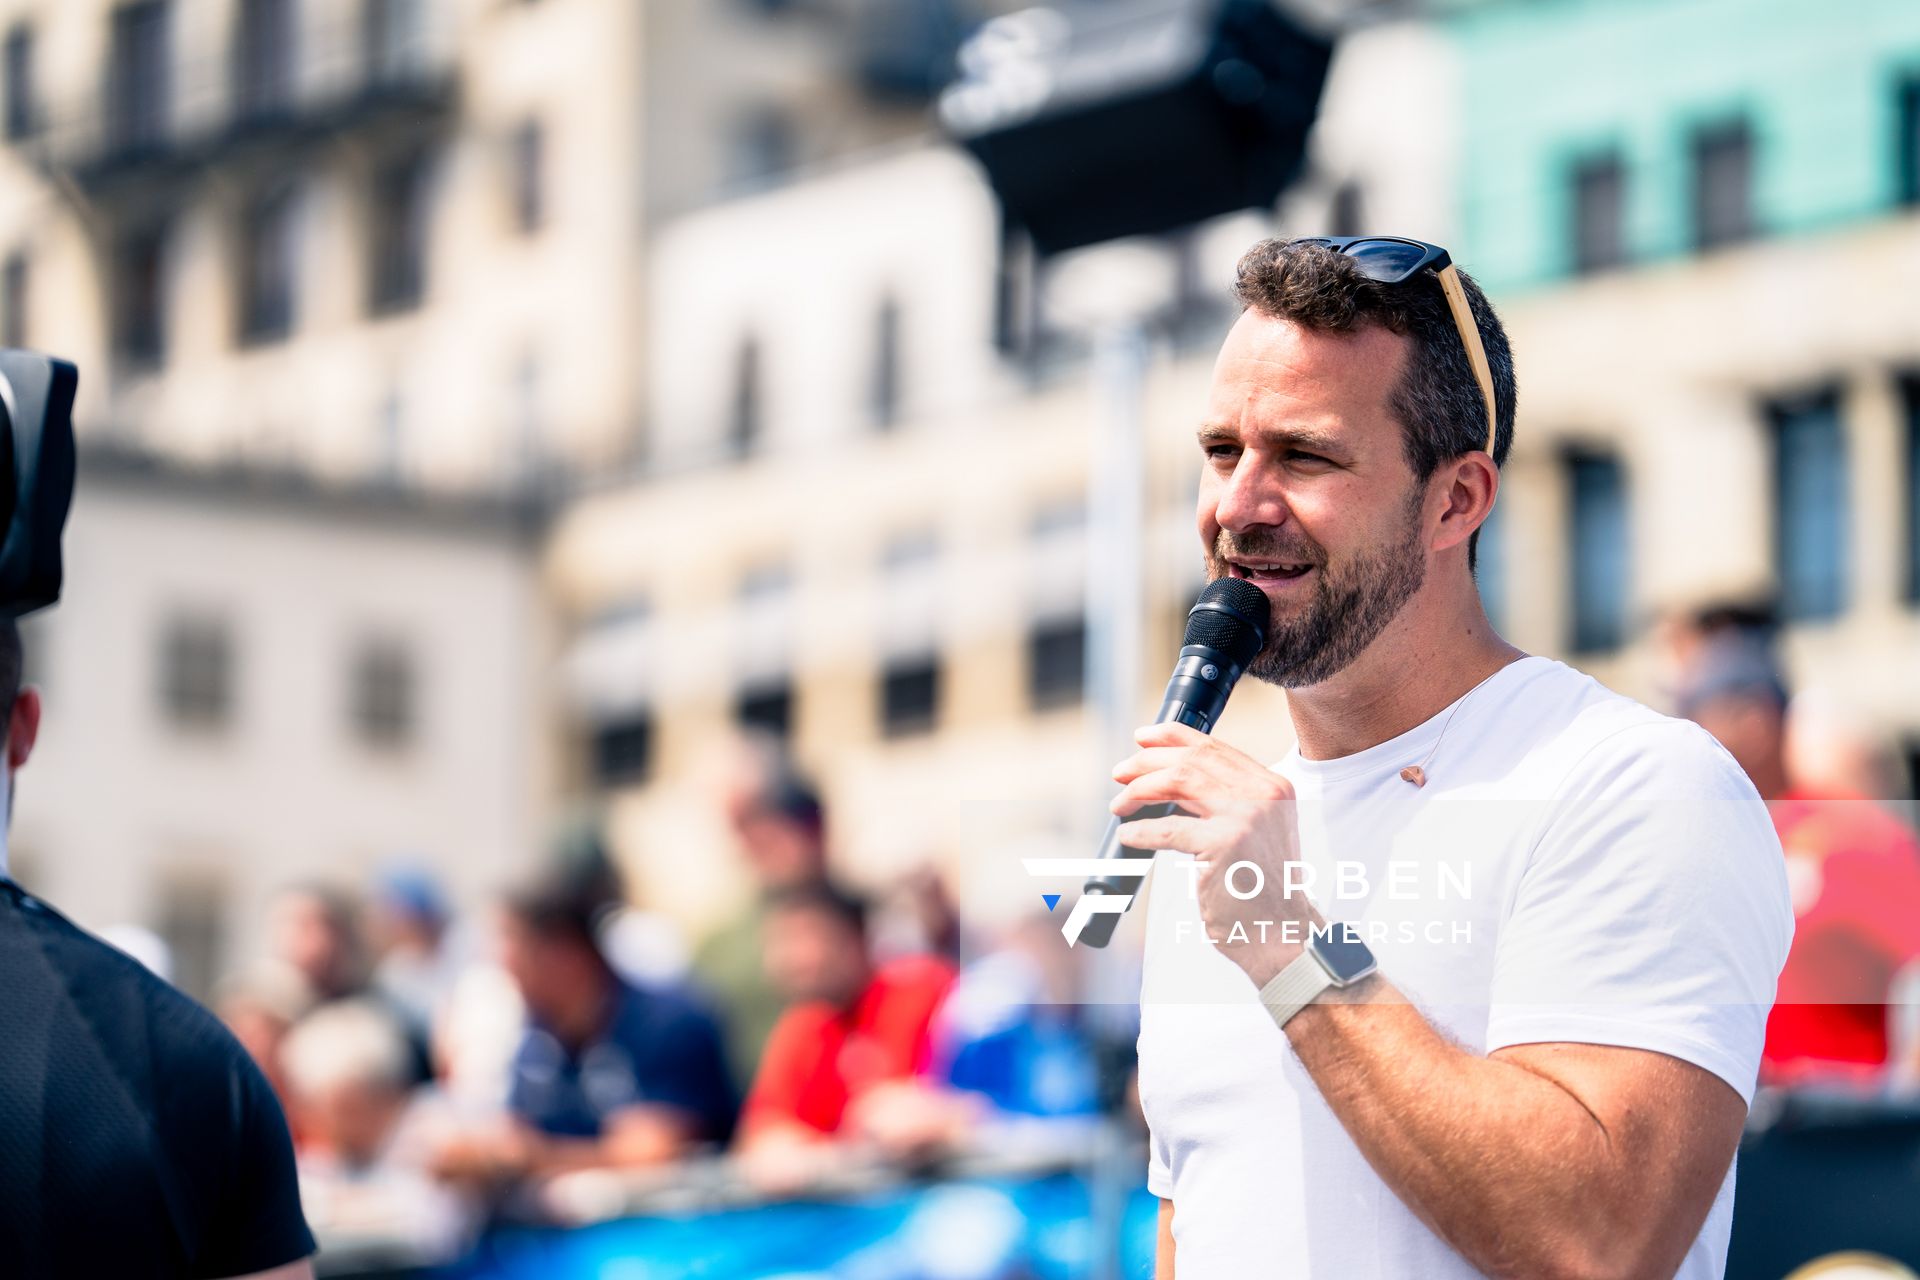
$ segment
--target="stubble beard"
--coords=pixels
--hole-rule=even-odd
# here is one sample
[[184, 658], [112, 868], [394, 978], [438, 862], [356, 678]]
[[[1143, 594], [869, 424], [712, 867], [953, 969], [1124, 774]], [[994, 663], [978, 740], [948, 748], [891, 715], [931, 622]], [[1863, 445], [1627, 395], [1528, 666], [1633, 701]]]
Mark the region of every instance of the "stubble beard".
[[1297, 615], [1272, 621], [1266, 644], [1247, 669], [1247, 674], [1283, 689], [1303, 688], [1322, 683], [1350, 666], [1395, 618], [1424, 584], [1426, 561], [1420, 538], [1419, 491], [1417, 485], [1399, 536], [1392, 544], [1358, 554], [1336, 574], [1330, 570], [1324, 551], [1315, 543], [1219, 534], [1207, 557], [1210, 580], [1229, 575], [1228, 554], [1248, 559], [1314, 564], [1318, 573], [1312, 597]]

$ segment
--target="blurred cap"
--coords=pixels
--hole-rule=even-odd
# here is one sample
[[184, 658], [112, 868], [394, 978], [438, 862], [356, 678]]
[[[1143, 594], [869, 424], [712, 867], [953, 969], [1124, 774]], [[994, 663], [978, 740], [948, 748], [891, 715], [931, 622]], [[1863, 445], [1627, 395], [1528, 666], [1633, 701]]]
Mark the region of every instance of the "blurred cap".
[[427, 872], [413, 866], [396, 866], [383, 871], [375, 887], [375, 897], [381, 905], [400, 914], [428, 923], [443, 923], [448, 917], [446, 900], [438, 882]]

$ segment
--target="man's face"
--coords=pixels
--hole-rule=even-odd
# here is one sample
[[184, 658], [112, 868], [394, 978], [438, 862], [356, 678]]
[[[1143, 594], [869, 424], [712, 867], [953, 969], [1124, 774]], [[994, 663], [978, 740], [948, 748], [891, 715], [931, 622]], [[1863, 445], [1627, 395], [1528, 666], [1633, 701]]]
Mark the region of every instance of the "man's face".
[[1251, 580], [1267, 595], [1272, 610], [1268, 644], [1248, 670], [1256, 677], [1288, 688], [1316, 685], [1339, 673], [1365, 650], [1423, 585], [1428, 561], [1422, 509], [1427, 485], [1416, 483], [1405, 457], [1401, 425], [1387, 403], [1407, 357], [1407, 341], [1376, 325], [1348, 334], [1319, 333], [1248, 310], [1234, 326], [1218, 358], [1199, 438], [1204, 457], [1197, 515], [1210, 580], [1232, 575]]
[[762, 939], [765, 973], [789, 1002], [822, 1001], [838, 1006], [849, 1004], [865, 985], [869, 969], [862, 933], [826, 910], [788, 905], [774, 910], [766, 918]]

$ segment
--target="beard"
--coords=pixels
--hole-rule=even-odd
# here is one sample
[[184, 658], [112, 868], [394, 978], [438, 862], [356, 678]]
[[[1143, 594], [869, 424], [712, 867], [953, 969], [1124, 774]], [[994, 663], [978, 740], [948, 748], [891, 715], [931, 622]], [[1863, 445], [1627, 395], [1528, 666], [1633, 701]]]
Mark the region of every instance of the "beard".
[[1273, 619], [1265, 646], [1249, 666], [1246, 673], [1281, 688], [1301, 688], [1319, 684], [1341, 672], [1364, 652], [1424, 584], [1426, 561], [1420, 538], [1421, 489], [1416, 485], [1398, 536], [1386, 545], [1362, 551], [1334, 573], [1323, 548], [1303, 535], [1288, 538], [1258, 534], [1237, 536], [1221, 530], [1206, 558], [1210, 581], [1232, 574], [1228, 556], [1251, 560], [1313, 565], [1317, 571], [1314, 593], [1297, 616]]

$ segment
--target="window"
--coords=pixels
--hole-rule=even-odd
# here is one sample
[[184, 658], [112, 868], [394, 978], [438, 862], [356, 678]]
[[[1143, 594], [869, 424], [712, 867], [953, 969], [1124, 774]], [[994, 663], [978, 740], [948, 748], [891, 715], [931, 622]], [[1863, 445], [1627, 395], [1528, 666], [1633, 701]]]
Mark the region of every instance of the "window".
[[1896, 148], [1894, 160], [1897, 197], [1900, 204], [1907, 206], [1920, 204], [1920, 71], [1904, 77], [1898, 87]]
[[1082, 503], [1068, 502], [1041, 512], [1034, 521], [1029, 562], [1031, 570], [1031, 616], [1027, 636], [1028, 698], [1036, 711], [1074, 704], [1084, 698], [1086, 638], [1085, 595], [1088, 568], [1086, 514]]
[[1028, 639], [1028, 692], [1030, 704], [1036, 711], [1075, 704], [1082, 699], [1084, 693], [1087, 632], [1083, 613], [1068, 617], [1038, 622], [1030, 628]]
[[1905, 571], [1904, 596], [1907, 601], [1920, 603], [1920, 374], [1903, 380], [1902, 385], [1905, 424], [1904, 473]]
[[170, 17], [170, 7], [166, 0], [142, 0], [114, 11], [108, 113], [110, 147], [117, 152], [137, 152], [155, 148], [164, 140], [168, 127], [170, 80], [167, 67]]
[[900, 364], [901, 360], [900, 307], [895, 298], [889, 297], [882, 301], [876, 317], [874, 361], [870, 394], [870, 414], [875, 425], [883, 430], [894, 426], [900, 413], [901, 383]]
[[282, 340], [292, 331], [295, 307], [295, 281], [297, 260], [294, 192], [284, 189], [260, 197], [244, 212], [241, 239], [241, 340], [250, 343]]
[[520, 125], [514, 132], [511, 147], [513, 217], [516, 230], [523, 234], [532, 234], [540, 229], [546, 214], [543, 185], [545, 141], [544, 129], [540, 122], [530, 120]]
[[792, 682], [784, 681], [753, 686], [744, 690], [736, 701], [735, 719], [743, 728], [765, 733], [783, 741], [790, 737], [792, 729]]
[[0, 269], [0, 346], [15, 348], [28, 346], [27, 333], [29, 274], [28, 260], [23, 252], [17, 251], [8, 255]]
[[353, 658], [350, 688], [350, 719], [357, 738], [375, 748], [392, 749], [406, 746], [414, 737], [416, 716], [416, 671], [411, 655], [404, 646], [393, 640], [379, 640], [366, 643]]
[[362, 52], [368, 86], [378, 89], [404, 85], [421, 66], [423, 50], [422, 18], [419, 0], [365, 0], [362, 11]]
[[728, 429], [728, 442], [734, 456], [743, 457], [750, 455], [758, 445], [762, 434], [761, 353], [759, 340], [750, 337], [743, 342], [736, 359], [735, 377], [730, 407]]
[[210, 869], [175, 868], [166, 874], [159, 888], [155, 917], [156, 931], [167, 946], [173, 965], [171, 981], [181, 990], [203, 1001], [211, 998], [216, 981], [225, 970], [227, 886], [222, 878]]
[[932, 731], [938, 720], [941, 678], [938, 654], [939, 618], [942, 597], [938, 545], [933, 535], [922, 533], [900, 538], [888, 547], [883, 568], [885, 605], [880, 618], [879, 639], [883, 655], [881, 682], [881, 730], [891, 738]]
[[36, 127], [34, 68], [34, 38], [32, 30], [24, 25], [16, 25], [7, 33], [4, 51], [4, 109], [6, 137], [10, 140], [22, 140], [32, 135]]
[[142, 368], [158, 365], [165, 357], [165, 228], [157, 225], [138, 229], [124, 236], [115, 253], [113, 291], [114, 348], [117, 359], [127, 367]]
[[882, 676], [882, 725], [888, 737], [902, 737], [931, 731], [937, 723], [939, 701], [940, 671], [937, 657], [930, 654], [917, 657], [890, 660]]
[[602, 786], [626, 786], [644, 781], [652, 766], [654, 727], [652, 716], [643, 708], [634, 708], [612, 719], [596, 723], [591, 730], [591, 766], [595, 780]]
[[1494, 507], [1473, 538], [1471, 552], [1473, 571], [1484, 610], [1497, 631], [1505, 624], [1508, 588], [1508, 547], [1504, 528], [1506, 506], [1497, 500]]
[[1745, 241], [1754, 235], [1753, 190], [1754, 141], [1749, 125], [1743, 121], [1707, 127], [1695, 133], [1692, 142], [1693, 182], [1692, 222], [1695, 248], [1702, 251]]
[[425, 153], [414, 153], [389, 163], [375, 176], [371, 210], [372, 268], [369, 308], [377, 314], [416, 308], [424, 298], [428, 257], [430, 164]]
[[204, 617], [185, 617], [172, 621], [163, 632], [161, 647], [161, 695], [163, 707], [172, 720], [183, 727], [206, 729], [222, 727], [231, 720], [233, 709], [233, 653], [229, 629], [220, 620]]
[[1574, 271], [1581, 275], [1623, 266], [1627, 258], [1625, 232], [1626, 182], [1624, 164], [1619, 154], [1608, 154], [1587, 159], [1575, 165], [1571, 177], [1573, 257]]
[[1767, 408], [1773, 431], [1774, 495], [1774, 557], [1783, 615], [1792, 621], [1836, 617], [1845, 605], [1848, 550], [1848, 504], [1847, 461], [1836, 390], [1828, 389], [1807, 396], [1774, 402]]
[[735, 719], [744, 727], [763, 731], [783, 740], [791, 734], [794, 696], [791, 669], [794, 624], [792, 578], [786, 569], [776, 566], [755, 571], [742, 583], [736, 617], [736, 667], [741, 684], [735, 704]]
[[241, 0], [234, 50], [233, 89], [235, 119], [244, 124], [284, 117], [292, 106], [295, 74], [295, 16], [293, 0]]
[[1565, 461], [1568, 491], [1571, 608], [1570, 647], [1576, 652], [1600, 652], [1618, 648], [1626, 638], [1629, 610], [1629, 578], [1630, 556], [1626, 486], [1623, 468], [1615, 457], [1575, 451]]

